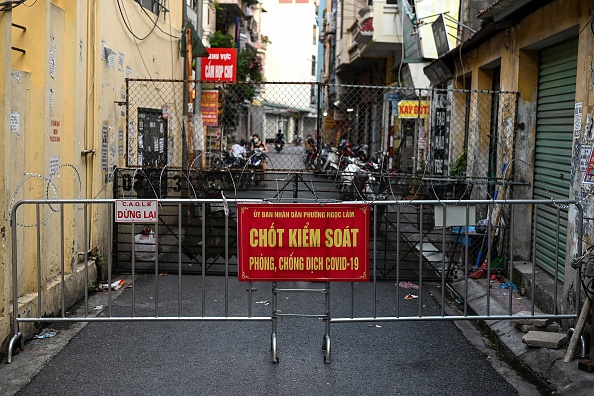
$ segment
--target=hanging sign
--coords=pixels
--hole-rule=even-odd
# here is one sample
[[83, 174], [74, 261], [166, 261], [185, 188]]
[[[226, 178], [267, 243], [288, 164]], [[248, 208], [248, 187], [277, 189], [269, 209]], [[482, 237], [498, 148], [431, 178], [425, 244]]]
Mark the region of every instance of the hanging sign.
[[208, 58], [203, 58], [201, 66], [201, 80], [204, 82], [227, 82], [234, 83], [236, 80], [237, 56], [237, 50], [234, 48], [208, 48], [207, 50], [209, 55]]
[[118, 222], [141, 223], [154, 223], [158, 222], [158, 207], [157, 200], [129, 199], [118, 199], [115, 203], [115, 221]]

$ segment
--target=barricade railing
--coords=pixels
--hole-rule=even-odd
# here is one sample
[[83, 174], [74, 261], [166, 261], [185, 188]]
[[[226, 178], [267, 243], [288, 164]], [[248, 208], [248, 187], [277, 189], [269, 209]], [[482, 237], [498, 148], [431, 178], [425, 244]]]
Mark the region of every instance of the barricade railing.
[[[577, 239], [582, 240], [583, 211], [577, 201], [523, 200], [448, 200], [356, 202], [370, 209], [369, 231], [359, 235], [369, 235], [369, 257], [368, 278], [361, 282], [340, 282], [331, 289], [350, 294], [350, 298], [333, 298], [330, 285], [332, 279], [321, 278], [312, 284], [325, 286], [308, 288], [292, 283], [264, 282], [271, 284], [271, 304], [262, 304], [259, 308], [270, 305], [270, 313], [255, 308], [253, 281], [246, 281], [238, 269], [240, 242], [230, 249], [229, 232], [235, 232], [239, 240], [243, 237], [230, 222], [239, 211], [239, 205], [267, 203], [274, 209], [276, 203], [261, 200], [191, 199], [64, 199], [60, 200], [25, 200], [17, 202], [11, 210], [12, 239], [13, 335], [9, 343], [8, 360], [10, 364], [15, 345], [20, 340], [22, 349], [24, 341], [19, 325], [26, 322], [207, 321], [271, 322], [271, 361], [278, 362], [276, 341], [277, 319], [284, 316], [318, 318], [325, 322], [323, 343], [324, 361], [330, 363], [330, 325], [337, 323], [437, 320], [503, 320], [528, 318], [575, 319], [579, 313], [580, 289], [576, 289], [576, 308], [562, 311], [557, 308], [561, 293], [555, 286], [555, 303], [552, 312], [542, 312], [535, 304], [535, 287], [524, 292], [529, 304], [520, 315], [516, 302], [519, 295], [512, 281], [516, 243], [514, 234], [518, 218], [552, 205], [569, 207], [576, 224]], [[101, 314], [91, 315], [89, 303], [93, 254], [89, 240], [91, 212], [105, 219], [106, 283], [107, 302]], [[223, 252], [220, 256], [224, 270], [215, 277], [208, 274], [207, 251], [209, 207], [217, 207], [224, 212]], [[120, 227], [118, 238], [126, 236], [130, 251], [132, 288], [115, 296], [113, 257], [114, 244], [120, 243], [113, 233], [117, 223]], [[278, 310], [278, 293], [323, 293], [324, 313], [289, 313]], [[74, 283], [68, 280], [79, 263], [82, 268], [84, 291], [82, 314], [67, 311], [73, 302], [68, 294]], [[137, 283], [136, 261], [155, 266], [148, 284]], [[191, 236], [199, 251], [193, 263], [184, 261], [183, 241]], [[487, 302], [483, 313], [471, 306], [472, 296], [479, 289]], [[80, 263], [68, 256], [66, 245], [81, 246], [84, 253]], [[183, 276], [189, 267], [199, 263], [199, 282], [194, 275], [186, 286]], [[177, 258], [177, 267], [164, 269], [158, 264], [167, 255]], [[163, 250], [160, 230], [166, 226], [174, 237]], [[396, 284], [380, 281], [380, 271], [393, 271]], [[401, 260], [404, 247], [418, 256], [415, 262]], [[507, 289], [494, 288], [490, 278], [507, 280]], [[538, 263], [533, 257], [528, 262], [532, 269], [532, 286]], [[480, 241], [480, 253], [470, 250], [472, 240]], [[28, 308], [19, 297], [34, 295]], [[452, 299], [458, 304], [453, 314], [447, 307]], [[165, 224], [161, 218], [164, 214], [178, 222]], [[59, 254], [47, 254], [51, 246], [59, 246]], [[527, 225], [533, 239], [539, 228]], [[127, 214], [117, 212], [131, 206], [133, 211]], [[477, 219], [482, 213], [487, 220], [481, 224]], [[477, 271], [484, 271], [479, 278], [470, 277]], [[57, 283], [57, 292], [49, 289], [52, 282]], [[502, 217], [510, 220], [504, 227], [500, 224]], [[576, 255], [582, 256], [582, 246], [578, 244]], [[140, 216], [140, 222], [131, 221], [130, 216]], [[341, 204], [320, 203], [310, 204], [324, 206]], [[75, 230], [73, 234], [64, 232], [67, 227]], [[337, 223], [334, 219], [326, 223], [335, 227]], [[560, 252], [558, 237], [554, 251]], [[554, 275], [554, 285], [559, 281], [557, 271]], [[557, 210], [557, 223], [563, 220]], [[472, 229], [480, 223], [482, 230]], [[138, 235], [149, 236], [148, 242]], [[116, 299], [126, 303], [113, 304]], [[68, 234], [75, 239], [67, 241]], [[36, 241], [34, 250], [30, 241]]]

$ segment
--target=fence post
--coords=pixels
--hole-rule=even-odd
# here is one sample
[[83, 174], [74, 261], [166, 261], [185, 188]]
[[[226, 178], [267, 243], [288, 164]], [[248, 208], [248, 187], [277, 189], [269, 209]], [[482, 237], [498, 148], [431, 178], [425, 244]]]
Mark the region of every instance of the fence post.
[[293, 198], [297, 199], [298, 197], [298, 182], [299, 184], [298, 174], [296, 173], [295, 172], [293, 182], [294, 180], [293, 187]]

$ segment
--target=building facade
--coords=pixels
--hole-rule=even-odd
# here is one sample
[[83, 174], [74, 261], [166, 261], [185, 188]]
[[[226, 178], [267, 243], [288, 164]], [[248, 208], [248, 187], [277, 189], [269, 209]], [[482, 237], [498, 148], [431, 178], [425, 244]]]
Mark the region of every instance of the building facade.
[[[480, 28], [463, 42], [426, 67], [425, 72], [434, 86], [478, 90], [518, 92], [517, 119], [509, 125], [509, 130], [516, 135], [513, 151], [513, 159], [508, 168], [515, 184], [504, 198], [521, 199], [577, 199], [584, 208], [586, 218], [592, 217], [592, 184], [590, 163], [592, 156], [592, 123], [594, 96], [592, 68], [594, 3], [569, 0], [543, 1], [513, 1], [499, 0], [479, 13]], [[553, 276], [557, 270], [564, 281], [563, 294], [566, 302], [580, 286], [574, 283], [576, 271], [570, 264], [579, 244], [585, 243], [585, 248], [592, 244], [592, 227], [587, 220], [584, 230], [584, 241], [577, 240], [576, 210], [559, 205], [562, 221], [558, 224], [551, 221], [557, 213], [543, 211], [538, 213], [518, 213], [513, 232], [515, 242], [514, 260], [534, 260], [539, 267]], [[482, 158], [491, 158], [500, 150], [509, 145], [505, 134], [499, 134], [492, 143], [481, 146]], [[491, 129], [485, 125], [470, 129], [470, 140], [477, 140]], [[554, 235], [560, 229], [561, 240], [557, 242]], [[452, 107], [469, 106], [461, 101]], [[470, 173], [473, 163], [470, 159], [467, 167]], [[537, 230], [532, 241], [531, 230]]]
[[[35, 216], [28, 212], [13, 225], [9, 216], [15, 203], [23, 199], [66, 198], [111, 198], [114, 170], [133, 163], [144, 166], [174, 160], [166, 142], [181, 141], [172, 128], [174, 120], [189, 129], [190, 85], [184, 85], [185, 100], [165, 103], [163, 85], [151, 82], [169, 80], [182, 81], [191, 76], [194, 65], [187, 61], [180, 47], [190, 20], [206, 46], [210, 36], [218, 30], [229, 33], [238, 47], [259, 47], [263, 51], [259, 14], [250, 11], [258, 2], [240, 1], [219, 2], [184, 0], [168, 1], [148, 0], [87, 1], [53, 0], [35, 2], [31, 5], [13, 2], [0, 9], [2, 65], [0, 91], [5, 100], [0, 112], [4, 125], [0, 155], [3, 209], [0, 279], [0, 343], [5, 344], [11, 330], [12, 302], [12, 229], [16, 230], [19, 251], [27, 252], [26, 246], [37, 244], [38, 237], [32, 232]], [[60, 310], [59, 276], [65, 261], [65, 302], [67, 306], [81, 298], [89, 285], [85, 284], [85, 252], [97, 257], [107, 255], [110, 241], [109, 228], [110, 217], [105, 206], [96, 206], [86, 212], [74, 209], [60, 214], [52, 207], [42, 209], [43, 229], [59, 230], [60, 216], [64, 216], [64, 232], [44, 232], [40, 244], [44, 259], [39, 268], [32, 252], [19, 256], [18, 269], [19, 311], [38, 310], [49, 313]], [[137, 84], [148, 93], [142, 113], [128, 123], [127, 104], [136, 99], [127, 98], [128, 80], [142, 80]], [[34, 297], [40, 288], [52, 297], [43, 299], [41, 308]], [[88, 268], [94, 283], [96, 268], [95, 262], [89, 261]], [[21, 330], [27, 338], [32, 334], [33, 326], [24, 326]], [[67, 247], [63, 259], [58, 247], [62, 244]], [[167, 139], [154, 138], [152, 132], [164, 134]], [[143, 126], [143, 117], [150, 117]]]

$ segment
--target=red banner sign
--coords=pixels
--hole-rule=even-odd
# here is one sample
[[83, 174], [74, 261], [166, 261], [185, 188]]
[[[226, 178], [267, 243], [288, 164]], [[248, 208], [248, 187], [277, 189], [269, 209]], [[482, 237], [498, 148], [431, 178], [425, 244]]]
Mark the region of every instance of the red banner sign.
[[238, 219], [239, 281], [369, 281], [369, 204], [238, 204], [239, 212]]
[[201, 80], [204, 82], [229, 82], [234, 83], [236, 80], [237, 58], [237, 50], [234, 48], [206, 48], [209, 54], [208, 58], [202, 59], [201, 70]]

